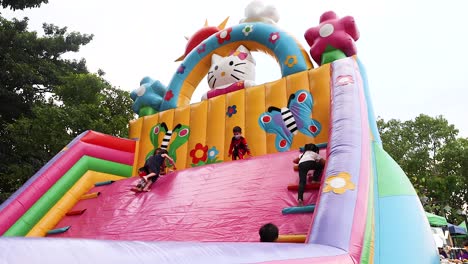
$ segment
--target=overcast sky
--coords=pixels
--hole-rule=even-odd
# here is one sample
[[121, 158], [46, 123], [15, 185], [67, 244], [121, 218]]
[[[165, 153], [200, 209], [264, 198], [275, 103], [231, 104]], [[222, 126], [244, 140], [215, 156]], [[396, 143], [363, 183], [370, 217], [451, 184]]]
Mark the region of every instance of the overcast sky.
[[[468, 50], [468, 0], [385, 0], [352, 1], [348, 0], [284, 1], [264, 0], [268, 4], [275, 4], [280, 14], [278, 26], [294, 35], [308, 52], [309, 48], [302, 35], [310, 27], [317, 26], [320, 15], [325, 11], [333, 10], [340, 16], [350, 15], [354, 17], [361, 34], [357, 43], [358, 55], [366, 66], [375, 113], [387, 120], [391, 118], [406, 120], [423, 113], [433, 116], [443, 115], [460, 130], [462, 136], [468, 136]], [[30, 20], [30, 29], [42, 33], [41, 24], [45, 22], [68, 27], [70, 31], [95, 34], [93, 41], [81, 49], [76, 58], [84, 57], [90, 70], [95, 73], [100, 68], [106, 72], [105, 78], [115, 86], [130, 91], [137, 88], [142, 77], [149, 76], [167, 85], [179, 65], [173, 61], [184, 53], [186, 41], [183, 36], [189, 36], [204, 25], [205, 18], [212, 25], [217, 25], [229, 15], [228, 27], [237, 24], [244, 15], [244, 9], [251, 0], [209, 1], [148, 1], [136, 0], [130, 1], [78, 0], [51, 0], [40, 8], [13, 12], [3, 9], [2, 14], [8, 18], [28, 16]], [[264, 54], [254, 53], [257, 63], [257, 84], [280, 79], [280, 70], [275, 60]], [[207, 89], [205, 78], [193, 95], [192, 102], [196, 102]]]

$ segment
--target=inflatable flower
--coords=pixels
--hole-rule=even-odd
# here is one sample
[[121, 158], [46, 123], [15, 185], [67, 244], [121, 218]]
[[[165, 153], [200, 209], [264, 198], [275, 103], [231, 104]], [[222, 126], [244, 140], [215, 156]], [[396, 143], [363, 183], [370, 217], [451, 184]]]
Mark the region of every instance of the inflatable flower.
[[132, 107], [133, 111], [139, 115], [140, 117], [153, 114], [158, 112], [162, 101], [167, 89], [162, 83], [149, 77], [144, 77], [140, 83], [140, 87], [132, 91], [130, 95], [131, 98], [134, 102]]
[[214, 145], [213, 147], [208, 150], [208, 158], [211, 160], [215, 160], [217, 155], [219, 154], [219, 152]]
[[328, 63], [338, 59], [355, 55], [357, 52], [355, 43], [359, 38], [359, 33], [353, 17], [347, 16], [339, 19], [333, 11], [327, 11], [320, 18], [320, 22], [319, 26], [310, 28], [306, 31], [304, 36], [307, 42], [310, 46], [310, 52], [311, 56], [316, 63], [320, 65]]
[[237, 109], [236, 105], [231, 105], [233, 106], [228, 106], [228, 108], [226, 114], [228, 117], [232, 117], [233, 115], [237, 113]]
[[297, 57], [296, 55], [288, 55], [284, 63], [290, 68], [294, 66], [298, 62]]
[[198, 164], [201, 160], [201, 162], [205, 162], [207, 159], [208, 146], [204, 146], [200, 143], [198, 143], [194, 146], [196, 147], [190, 151], [190, 155], [192, 158], [192, 163], [194, 164]]
[[328, 178], [325, 182], [326, 183], [326, 187], [324, 188], [323, 192], [328, 192], [332, 191], [337, 194], [342, 194], [347, 190], [353, 190], [355, 189], [355, 185], [351, 181], [351, 176], [349, 173], [345, 172], [341, 172], [337, 175], [333, 175]]

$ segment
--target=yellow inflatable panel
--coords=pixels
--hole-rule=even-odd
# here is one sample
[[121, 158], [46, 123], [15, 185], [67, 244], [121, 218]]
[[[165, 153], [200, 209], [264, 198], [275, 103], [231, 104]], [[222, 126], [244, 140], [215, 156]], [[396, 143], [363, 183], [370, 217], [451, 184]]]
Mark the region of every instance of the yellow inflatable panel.
[[[277, 81], [265, 84], [266, 89], [265, 90], [265, 107], [264, 112], [266, 112], [271, 105], [278, 108], [287, 107], [287, 99], [286, 88], [286, 80], [287, 79], [283, 78]], [[275, 142], [276, 136], [268, 132], [266, 140], [267, 148], [267, 154], [274, 153], [278, 152], [275, 146]]]
[[330, 64], [325, 64], [318, 68], [309, 71], [309, 85], [311, 94], [313, 95], [314, 103], [312, 115], [313, 118], [319, 121], [322, 126], [322, 130], [320, 134], [315, 138], [315, 143], [326, 143], [328, 140], [328, 127], [329, 123], [330, 101]]
[[258, 121], [259, 117], [266, 110], [265, 103], [265, 85], [248, 88], [245, 91], [245, 130], [243, 134], [245, 135], [253, 156], [258, 156], [267, 154], [266, 139], [266, 132], [260, 128]]
[[[136, 173], [136, 169], [144, 164], [145, 158], [149, 151], [153, 149], [150, 139], [151, 128], [158, 123], [165, 122], [169, 129], [173, 129], [176, 124], [189, 125], [190, 134], [188, 142], [180, 146], [177, 151], [177, 168], [182, 169], [193, 166], [194, 162], [200, 165], [215, 162], [230, 160], [228, 152], [234, 126], [240, 126], [252, 152], [256, 156], [279, 152], [275, 147], [276, 135], [271, 133], [267, 133], [260, 127], [258, 120], [261, 114], [267, 111], [269, 107], [283, 108], [288, 106], [288, 100], [290, 96], [299, 90], [308, 90], [312, 94], [313, 104], [311, 117], [319, 122], [322, 128], [320, 134], [315, 138], [307, 136], [300, 131], [294, 136], [289, 150], [295, 150], [307, 143], [327, 143], [330, 102], [330, 65], [326, 64], [318, 68], [289, 75], [276, 81], [218, 96], [196, 104], [180, 107], [142, 118], [130, 123], [131, 136], [139, 139], [135, 161], [134, 175]], [[187, 100], [193, 91], [191, 82], [186, 84], [185, 94], [180, 95]], [[239, 44], [234, 43], [230, 46], [226, 46], [215, 52], [224, 55]], [[216, 159], [211, 160], [207, 157], [209, 153], [213, 155], [217, 153]], [[203, 59], [208, 68], [210, 55]], [[194, 74], [190, 82], [199, 81]], [[159, 136], [158, 145], [162, 142], [162, 135]], [[255, 43], [251, 48], [258, 48]], [[174, 133], [172, 139], [176, 138]]]
[[207, 126], [207, 119], [208, 101], [203, 101], [196, 104], [191, 105], [190, 122], [191, 133], [188, 142], [187, 160], [186, 167], [188, 168], [192, 167], [192, 164], [198, 164], [199, 162], [203, 162], [203, 160], [207, 154], [206, 138]]
[[[231, 140], [233, 136], [233, 128], [238, 125], [242, 130], [243, 136], [245, 132], [245, 88], [231, 93], [226, 94], [226, 112], [230, 108], [235, 110], [235, 114], [233, 111], [230, 117], [226, 115], [225, 134], [224, 132], [225, 138], [225, 152], [224, 152], [226, 159], [224, 160], [230, 160], [233, 158], [228, 157], [229, 148], [230, 146]], [[249, 143], [248, 138], [246, 138], [248, 143]]]
[[[174, 116], [174, 123], [175, 125], [179, 124], [189, 126], [190, 124], [190, 106], [184, 106], [186, 107], [182, 107], [175, 109]], [[176, 158], [176, 166], [178, 169], [182, 169], [186, 167], [187, 160], [188, 146], [188, 142], [179, 147], [176, 151], [176, 157], [172, 157], [172, 158]], [[192, 131], [190, 131], [191, 135]], [[189, 137], [190, 139], [190, 134]]]
[[208, 147], [208, 158], [210, 161], [219, 160], [227, 160], [227, 156], [225, 154], [225, 125], [227, 116], [226, 97], [225, 95], [215, 97], [208, 101], [208, 117], [207, 138], [206, 143]]
[[139, 148], [137, 168], [141, 167], [144, 165], [146, 156], [150, 151], [154, 149], [154, 148], [150, 139], [150, 133], [152, 133], [151, 128], [159, 122], [159, 114], [155, 114], [150, 116], [146, 116], [142, 119], [144, 119], [143, 123], [142, 130], [139, 142], [140, 146]]
[[53, 229], [56, 225], [65, 215], [69, 211], [70, 211], [79, 200], [79, 198], [89, 190], [94, 187], [94, 183], [111, 180], [118, 181], [116, 180], [126, 179], [125, 177], [117, 176], [109, 174], [92, 171], [87, 171], [72, 187], [47, 213], [30, 231], [26, 236], [31, 237], [42, 237], [46, 235], [47, 231]]
[[141, 135], [141, 131], [143, 124], [143, 118], [138, 118], [138, 119], [130, 121], [129, 130], [129, 138], [131, 139], [135, 139], [140, 137]]

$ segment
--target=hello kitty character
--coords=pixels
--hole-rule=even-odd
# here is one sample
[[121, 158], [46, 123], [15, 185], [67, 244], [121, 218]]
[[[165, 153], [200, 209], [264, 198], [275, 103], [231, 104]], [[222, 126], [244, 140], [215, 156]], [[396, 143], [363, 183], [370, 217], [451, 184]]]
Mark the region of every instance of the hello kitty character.
[[232, 51], [229, 55], [225, 57], [215, 54], [212, 55], [212, 64], [208, 72], [207, 79], [210, 89], [207, 93], [203, 95], [202, 100], [204, 100], [224, 94], [249, 87], [255, 86], [255, 61], [249, 50], [241, 44], [236, 50]]

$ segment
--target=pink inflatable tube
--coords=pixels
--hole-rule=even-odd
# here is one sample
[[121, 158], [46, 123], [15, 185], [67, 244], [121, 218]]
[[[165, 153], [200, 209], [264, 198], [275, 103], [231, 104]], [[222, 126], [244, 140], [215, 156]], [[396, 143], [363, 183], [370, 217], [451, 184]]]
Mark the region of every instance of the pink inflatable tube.
[[0, 212], [0, 219], [4, 219], [4, 221], [0, 222], [0, 234], [2, 234], [16, 222], [42, 195], [84, 155], [115, 162], [129, 165], [133, 165], [134, 153], [107, 148], [78, 141], [78, 142], [70, 147], [52, 163], [48, 163], [46, 169], [35, 178], [33, 182], [29, 183], [27, 187], [23, 188]]

